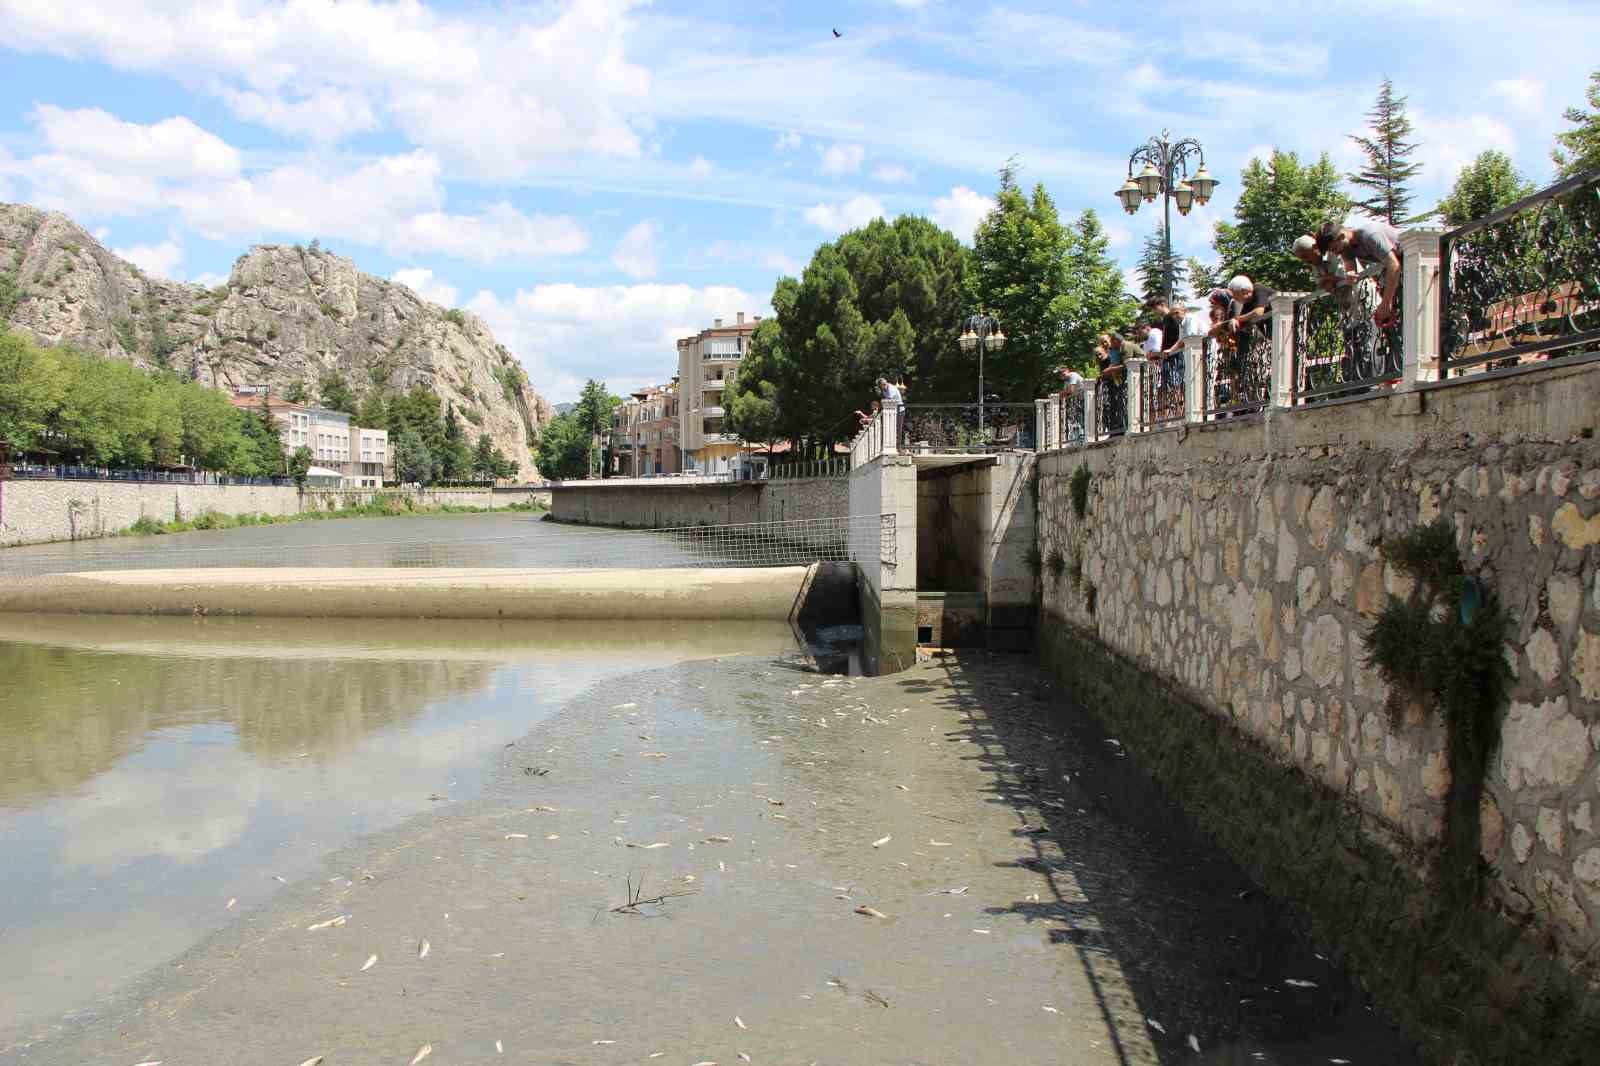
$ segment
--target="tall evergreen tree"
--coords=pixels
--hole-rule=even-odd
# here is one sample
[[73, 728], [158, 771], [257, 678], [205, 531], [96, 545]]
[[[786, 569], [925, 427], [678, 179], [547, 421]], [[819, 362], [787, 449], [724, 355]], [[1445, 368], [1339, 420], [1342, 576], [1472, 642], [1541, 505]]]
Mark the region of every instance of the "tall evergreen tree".
[[1164, 226], [1160, 226], [1146, 238], [1136, 269], [1141, 282], [1141, 295], [1146, 301], [1173, 296], [1182, 290], [1186, 279], [1186, 266], [1183, 260], [1174, 253], [1169, 255], [1166, 247]]
[[1344, 217], [1351, 201], [1339, 191], [1340, 176], [1324, 154], [1315, 165], [1302, 165], [1295, 154], [1274, 150], [1269, 162], [1253, 159], [1241, 172], [1241, 192], [1235, 207], [1235, 222], [1218, 224], [1213, 244], [1221, 260], [1221, 278], [1244, 274], [1277, 290], [1311, 291], [1315, 286], [1309, 267], [1289, 252], [1295, 237], [1312, 232], [1324, 219]]
[[604, 383], [590, 378], [585, 384], [577, 404], [572, 413], [588, 442], [589, 472], [586, 476], [594, 476], [598, 466], [600, 444], [599, 439], [609, 435], [613, 410], [621, 402], [621, 398], [610, 394]]
[[[1055, 325], [1061, 341], [1062, 365], [1085, 371], [1093, 364], [1093, 349], [1099, 333], [1123, 331], [1131, 324], [1138, 310], [1134, 302], [1125, 295], [1121, 269], [1109, 253], [1109, 241], [1096, 213], [1085, 208], [1071, 228], [1066, 261], [1066, 280], [1069, 297], [1066, 316]], [[1052, 389], [1059, 384], [1047, 378], [1042, 387]]]
[[1195, 299], [1202, 299], [1211, 289], [1221, 287], [1226, 280], [1221, 276], [1219, 267], [1208, 264], [1196, 257], [1190, 257], [1186, 264], [1186, 275], [1190, 292]]
[[1418, 145], [1408, 139], [1414, 131], [1406, 112], [1407, 97], [1396, 95], [1391, 81], [1386, 77], [1383, 81], [1374, 107], [1368, 114], [1371, 136], [1352, 135], [1350, 139], [1355, 141], [1367, 158], [1367, 163], [1360, 171], [1347, 175], [1352, 183], [1371, 194], [1355, 203], [1370, 216], [1398, 226], [1406, 219], [1411, 195], [1405, 184], [1421, 170], [1421, 164], [1408, 161]]
[[1600, 68], [1591, 73], [1586, 96], [1588, 108], [1572, 107], [1564, 111], [1563, 118], [1575, 128], [1556, 133], [1556, 145], [1551, 154], [1561, 177], [1569, 177], [1595, 169], [1600, 169]]

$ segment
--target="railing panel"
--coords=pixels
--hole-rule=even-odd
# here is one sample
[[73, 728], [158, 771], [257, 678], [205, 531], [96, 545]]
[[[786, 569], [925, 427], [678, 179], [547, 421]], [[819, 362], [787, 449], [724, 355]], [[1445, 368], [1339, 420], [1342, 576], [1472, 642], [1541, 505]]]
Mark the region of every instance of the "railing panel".
[[906, 405], [899, 408], [900, 421], [899, 444], [902, 449], [915, 453], [976, 453], [1017, 450], [1035, 450], [1035, 408], [1030, 404], [985, 404], [981, 411], [977, 404], [952, 405]]
[[1302, 298], [1295, 303], [1292, 335], [1295, 403], [1301, 403], [1355, 393], [1388, 382], [1399, 381], [1403, 375], [1402, 314], [1403, 290], [1397, 290], [1395, 319], [1381, 326], [1373, 316], [1381, 297], [1376, 279], [1365, 278], [1335, 293], [1324, 293]]
[[1208, 373], [1211, 390], [1211, 401], [1207, 406], [1209, 415], [1222, 416], [1259, 411], [1270, 403], [1271, 373], [1273, 354], [1270, 331], [1256, 327], [1248, 330], [1232, 344], [1212, 342], [1207, 345]]
[[1062, 447], [1079, 447], [1086, 443], [1085, 416], [1086, 411], [1085, 394], [1081, 387], [1071, 387], [1057, 397], [1061, 443]]
[[1180, 352], [1163, 360], [1151, 360], [1143, 376], [1139, 402], [1141, 426], [1147, 430], [1166, 427], [1183, 423], [1186, 418], [1186, 381], [1184, 355]]
[[1119, 375], [1113, 371], [1102, 375], [1097, 380], [1098, 387], [1095, 391], [1096, 414], [1094, 439], [1099, 440], [1126, 433], [1128, 408], [1127, 399], [1127, 371], [1125, 365]]
[[1598, 170], [1563, 181], [1492, 214], [1445, 233], [1442, 238], [1440, 320], [1442, 377], [1480, 367], [1490, 370], [1587, 351], [1600, 350], [1600, 174]]

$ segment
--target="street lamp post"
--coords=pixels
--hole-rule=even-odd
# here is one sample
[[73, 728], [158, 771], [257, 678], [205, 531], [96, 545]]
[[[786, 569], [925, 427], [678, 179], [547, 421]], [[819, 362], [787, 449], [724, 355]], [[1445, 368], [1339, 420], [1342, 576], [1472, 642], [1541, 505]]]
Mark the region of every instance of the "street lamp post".
[[988, 313], [976, 313], [968, 318], [965, 331], [957, 339], [961, 349], [969, 354], [976, 349], [979, 359], [978, 394], [979, 435], [986, 447], [985, 396], [983, 382], [983, 358], [985, 351], [998, 351], [1004, 346], [1006, 338], [997, 319]]
[[[1127, 172], [1127, 179], [1116, 195], [1127, 213], [1131, 215], [1137, 211], [1141, 201], [1148, 203], [1161, 194], [1164, 202], [1164, 266], [1166, 294], [1169, 304], [1173, 299], [1171, 270], [1172, 250], [1170, 227], [1171, 205], [1176, 200], [1180, 214], [1186, 216], [1193, 205], [1204, 205], [1209, 201], [1217, 183], [1206, 169], [1202, 147], [1197, 140], [1186, 138], [1172, 142], [1169, 131], [1163, 130], [1160, 137], [1153, 137], [1130, 154]], [[1192, 159], [1198, 163], [1196, 171], [1190, 176], [1189, 164]], [[1136, 176], [1134, 168], [1140, 163], [1144, 165]]]

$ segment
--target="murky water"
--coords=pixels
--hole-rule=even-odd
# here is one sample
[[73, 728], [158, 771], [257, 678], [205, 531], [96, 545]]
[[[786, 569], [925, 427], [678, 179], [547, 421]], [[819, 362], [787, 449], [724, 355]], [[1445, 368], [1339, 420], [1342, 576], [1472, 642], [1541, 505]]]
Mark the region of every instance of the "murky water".
[[[495, 755], [580, 691], [606, 677], [730, 652], [779, 655], [795, 647], [787, 626], [634, 623], [532, 624], [0, 616], [0, 851], [6, 857], [5, 890], [0, 896], [0, 1026], [37, 1022], [104, 994], [188, 947], [318, 868], [324, 857], [360, 836], [478, 796]], [[301, 526], [230, 533], [229, 537], [300, 533]], [[404, 538], [403, 520], [384, 521], [384, 529]], [[358, 522], [321, 525], [319, 535]]]

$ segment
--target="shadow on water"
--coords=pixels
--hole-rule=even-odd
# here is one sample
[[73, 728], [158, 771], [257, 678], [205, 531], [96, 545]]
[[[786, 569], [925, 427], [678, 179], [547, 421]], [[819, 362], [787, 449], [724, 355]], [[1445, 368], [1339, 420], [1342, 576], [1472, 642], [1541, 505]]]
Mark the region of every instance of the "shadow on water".
[[[971, 755], [992, 778], [991, 801], [1015, 812], [1017, 855], [1001, 862], [1037, 872], [1043, 886], [1037, 897], [990, 910], [1049, 925], [1049, 941], [1072, 953], [1087, 976], [1120, 1063], [1376, 1063], [1399, 1066], [1421, 1062], [1377, 1015], [1361, 989], [1304, 938], [1290, 908], [1262, 894], [1243, 871], [1192, 826], [1089, 714], [1073, 707], [1062, 685], [1021, 659], [964, 651], [935, 660], [965, 726], [945, 739], [971, 746]], [[898, 682], [907, 693], [933, 693], [941, 687], [912, 676]]]

